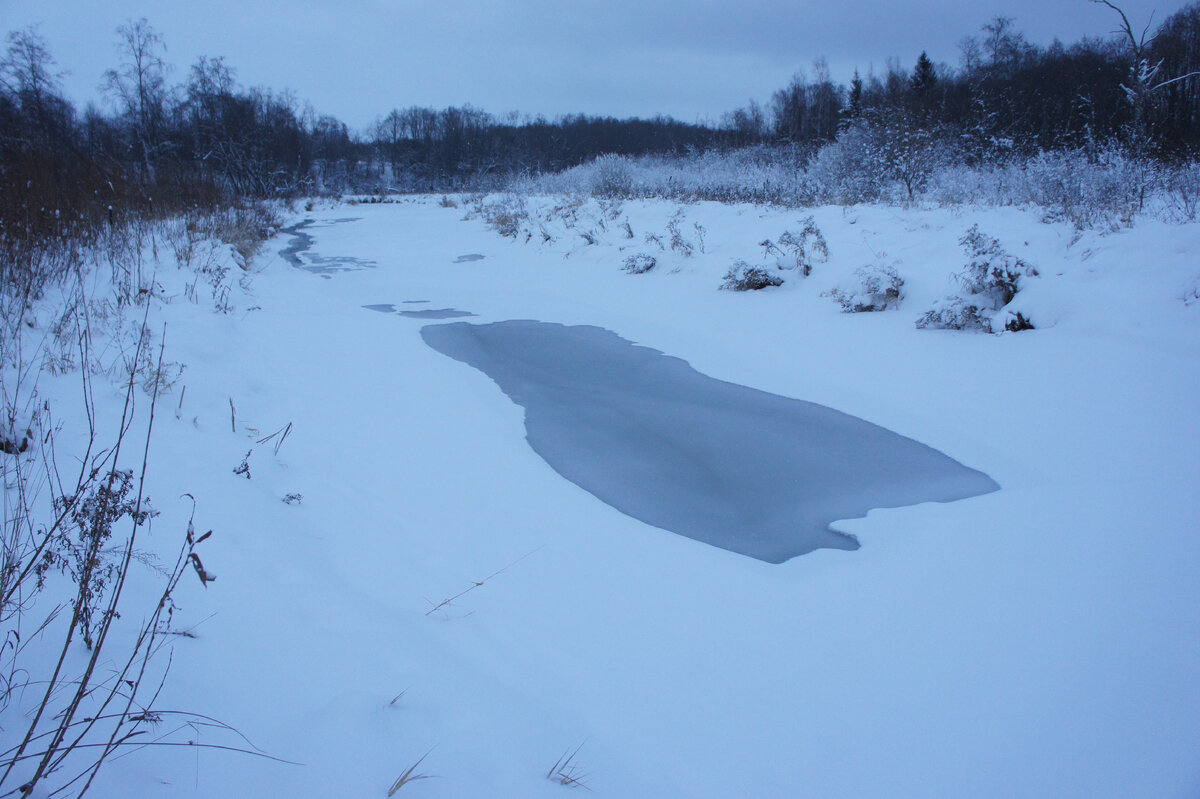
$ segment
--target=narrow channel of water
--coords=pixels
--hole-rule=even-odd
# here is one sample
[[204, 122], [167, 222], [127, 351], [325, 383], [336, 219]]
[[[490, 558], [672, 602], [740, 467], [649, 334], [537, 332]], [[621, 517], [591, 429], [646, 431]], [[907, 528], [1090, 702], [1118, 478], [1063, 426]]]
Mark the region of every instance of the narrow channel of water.
[[342, 272], [353, 271], [378, 266], [374, 260], [342, 256], [323, 256], [311, 251], [315, 238], [304, 230], [315, 225], [325, 226], [356, 221], [360, 218], [351, 217], [328, 220], [318, 223], [312, 219], [307, 219], [280, 230], [293, 238], [279, 253], [292, 266], [326, 277]]

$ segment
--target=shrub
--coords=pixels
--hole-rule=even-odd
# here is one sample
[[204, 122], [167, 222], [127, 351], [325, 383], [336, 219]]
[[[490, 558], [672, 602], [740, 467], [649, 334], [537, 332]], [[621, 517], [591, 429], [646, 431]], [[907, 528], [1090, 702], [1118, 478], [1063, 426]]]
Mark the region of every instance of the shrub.
[[799, 221], [802, 227], [799, 235], [787, 229], [780, 235], [777, 241], [779, 253], [783, 257], [778, 264], [780, 268], [795, 269], [803, 276], [810, 276], [814, 262], [828, 262], [829, 250], [825, 239], [811, 215]]
[[248, 270], [254, 257], [258, 254], [264, 244], [280, 227], [282, 220], [278, 209], [265, 203], [258, 202], [241, 207], [234, 207], [213, 215], [209, 221], [210, 235], [231, 246], [237, 263], [244, 270]]
[[903, 295], [903, 280], [894, 268], [875, 264], [871, 264], [855, 270], [856, 282], [852, 286], [835, 288], [823, 294], [839, 303], [843, 312], [849, 313], [882, 311], [890, 307], [897, 307]]
[[822, 148], [809, 164], [807, 175], [816, 187], [818, 193], [822, 200], [843, 205], [849, 205], [875, 201], [881, 198], [885, 181], [878, 163], [871, 156], [873, 136], [865, 125], [855, 125], [842, 132], [835, 141]]
[[1132, 223], [1133, 216], [1142, 208], [1147, 191], [1157, 185], [1159, 169], [1146, 159], [1132, 156], [1116, 145], [1087, 150], [1041, 151], [1022, 166], [1021, 175], [1028, 200], [1049, 209], [1048, 220], [1067, 220], [1079, 230], [1096, 227], [1113, 229]]
[[624, 261], [623, 270], [628, 273], [633, 274], [642, 274], [648, 272], [656, 266], [656, 259], [652, 256], [643, 253], [639, 253], [627, 257]]
[[758, 290], [768, 287], [781, 285], [784, 281], [782, 277], [774, 274], [762, 267], [752, 266], [741, 260], [737, 260], [732, 264], [725, 277], [720, 289], [737, 291]]
[[669, 243], [672, 250], [684, 257], [692, 257], [695, 250], [695, 245], [683, 236], [680, 229], [679, 224], [683, 216], [682, 211], [677, 211], [667, 225], [667, 231], [670, 237]]
[[930, 127], [902, 106], [886, 106], [873, 111], [844, 130], [835, 141], [822, 148], [813, 159], [806, 174], [821, 199], [845, 205], [875, 201], [887, 197], [904, 202], [912, 202], [921, 195], [930, 179], [939, 169], [956, 162], [956, 149], [953, 137], [937, 126]]
[[793, 147], [758, 146], [722, 151], [693, 152], [686, 155], [647, 155], [638, 157], [606, 155], [558, 173], [518, 179], [511, 184], [522, 192], [544, 194], [564, 194], [581, 193], [604, 197], [658, 197], [680, 201], [748, 202], [796, 207], [811, 203], [813, 196], [803, 172], [803, 154]]
[[916, 322], [918, 328], [977, 329], [987, 332], [1014, 331], [1033, 329], [1033, 323], [1021, 313], [1005, 309], [1019, 292], [1022, 278], [1037, 276], [1039, 271], [1035, 267], [1006, 252], [999, 241], [983, 233], [974, 224], [959, 241], [970, 258], [963, 270], [951, 277], [961, 289], [958, 295], [945, 298]]
[[954, 278], [967, 294], [989, 298], [992, 310], [998, 310], [1009, 303], [1019, 291], [1019, 282], [1023, 276], [1038, 276], [1037, 268], [1007, 253], [998, 240], [980, 232], [978, 225], [973, 225], [959, 241], [971, 258], [963, 270]]
[[510, 194], [488, 203], [481, 203], [479, 211], [486, 224], [491, 227], [503, 237], [516, 238], [520, 231], [521, 223], [529, 216], [523, 199], [515, 195]]
[[1200, 212], [1200, 163], [1190, 163], [1173, 170], [1168, 177], [1166, 183], [1167, 188], [1166, 207], [1168, 218], [1179, 223], [1196, 221]]
[[633, 181], [629, 160], [621, 156], [610, 154], [598, 156], [591, 164], [592, 170], [588, 180], [590, 192], [593, 196], [608, 198], [619, 198], [628, 196], [632, 193]]
[[993, 332], [992, 323], [988, 314], [979, 306], [960, 297], [948, 297], [935, 304], [933, 308], [925, 312], [916, 322], [916, 328], [924, 329], [981, 330], [988, 333]]

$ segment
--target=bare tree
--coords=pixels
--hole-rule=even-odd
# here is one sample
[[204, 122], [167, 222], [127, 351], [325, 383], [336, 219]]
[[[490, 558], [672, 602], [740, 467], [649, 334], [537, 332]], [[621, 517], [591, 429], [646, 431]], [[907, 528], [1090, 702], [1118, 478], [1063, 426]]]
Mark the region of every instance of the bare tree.
[[10, 33], [7, 38], [9, 44], [5, 56], [0, 61], [0, 84], [6, 93], [20, 98], [24, 104], [29, 103], [39, 108], [44, 105], [49, 95], [57, 94], [62, 73], [53, 72], [55, 62], [45, 40], [39, 33], [35, 25], [23, 30]]
[[1129, 19], [1121, 8], [1109, 0], [1091, 0], [1091, 2], [1106, 6], [1115, 12], [1120, 17], [1120, 25], [1115, 33], [1122, 36], [1129, 49], [1132, 59], [1129, 80], [1122, 88], [1133, 108], [1135, 130], [1139, 133], [1143, 132], [1147, 123], [1153, 95], [1158, 90], [1200, 74], [1200, 70], [1172, 77], [1160, 77], [1163, 60], [1151, 64], [1147, 54], [1156, 37], [1149, 34], [1153, 14], [1139, 34], [1135, 32]]
[[391, 177], [394, 182], [399, 169], [401, 150], [405, 138], [406, 126], [403, 114], [397, 109], [393, 109], [387, 116], [377, 122], [374, 127], [374, 134], [376, 143], [386, 154], [391, 167]]
[[153, 178], [153, 161], [165, 144], [164, 129], [169, 90], [167, 84], [167, 66], [162, 56], [165, 46], [160, 35], [143, 19], [119, 26], [117, 49], [122, 61], [118, 68], [106, 71], [101, 88], [116, 104], [130, 126], [134, 136], [137, 153], [145, 168], [148, 177]]

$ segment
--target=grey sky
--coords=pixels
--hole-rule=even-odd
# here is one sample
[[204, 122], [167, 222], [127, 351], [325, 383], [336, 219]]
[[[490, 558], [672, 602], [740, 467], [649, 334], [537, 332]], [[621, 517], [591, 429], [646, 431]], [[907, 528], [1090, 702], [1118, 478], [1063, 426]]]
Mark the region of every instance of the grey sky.
[[[145, 16], [165, 40], [175, 82], [200, 55], [225, 56], [241, 84], [293, 90], [299, 99], [360, 129], [393, 107], [471, 104], [495, 113], [643, 116], [664, 113], [685, 121], [712, 120], [753, 98], [763, 103], [800, 68], [810, 72], [814, 57], [826, 56], [835, 80], [847, 81], [853, 69], [883, 71], [886, 58], [894, 56], [908, 69], [923, 48], [935, 62], [958, 63], [957, 43], [999, 13], [1013, 18], [1029, 40], [1040, 44], [1108, 34], [1118, 21], [1114, 12], [1085, 0], [1006, 0], [988, 3], [939, 0], [905, 4], [881, 0], [520, 0], [190, 0], [0, 0], [0, 27], [6, 32], [37, 23], [63, 71], [67, 94], [80, 105], [96, 98], [102, 72], [116, 63], [114, 28], [125, 21]], [[1187, 4], [1184, 0], [1125, 0], [1119, 2], [1135, 25], [1145, 25], [1155, 8], [1154, 25]]]

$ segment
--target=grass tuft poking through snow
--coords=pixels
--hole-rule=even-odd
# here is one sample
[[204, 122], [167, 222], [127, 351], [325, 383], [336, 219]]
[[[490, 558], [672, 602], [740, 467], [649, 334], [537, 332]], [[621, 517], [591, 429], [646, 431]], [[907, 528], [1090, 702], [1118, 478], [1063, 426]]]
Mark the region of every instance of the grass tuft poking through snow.
[[591, 789], [585, 784], [588, 776], [574, 760], [584, 745], [582, 742], [575, 750], [566, 750], [551, 767], [546, 774], [547, 779], [567, 787]]
[[387, 796], [392, 797], [406, 785], [421, 780], [432, 779], [435, 775], [414, 772], [433, 750], [432, 748], [410, 766], [392, 783], [387, 792]]

